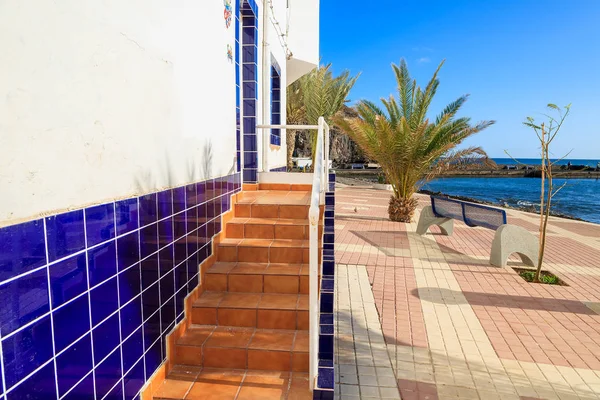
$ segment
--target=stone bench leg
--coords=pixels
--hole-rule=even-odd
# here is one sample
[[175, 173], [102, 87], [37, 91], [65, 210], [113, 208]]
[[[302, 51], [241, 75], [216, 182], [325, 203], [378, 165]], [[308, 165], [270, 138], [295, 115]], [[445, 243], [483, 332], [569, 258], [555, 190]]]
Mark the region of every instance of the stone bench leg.
[[491, 265], [503, 267], [507, 265], [507, 261], [511, 254], [517, 253], [525, 264], [530, 266], [537, 267], [539, 253], [538, 255], [539, 247], [538, 238], [524, 228], [518, 226], [505, 224], [499, 227], [495, 234], [492, 245], [490, 260]]
[[427, 206], [421, 211], [417, 229], [417, 234], [422, 235], [426, 234], [428, 228], [434, 225], [439, 226], [443, 234], [447, 236], [452, 235], [453, 229], [453, 219], [449, 218], [440, 218], [435, 215], [431, 206]]

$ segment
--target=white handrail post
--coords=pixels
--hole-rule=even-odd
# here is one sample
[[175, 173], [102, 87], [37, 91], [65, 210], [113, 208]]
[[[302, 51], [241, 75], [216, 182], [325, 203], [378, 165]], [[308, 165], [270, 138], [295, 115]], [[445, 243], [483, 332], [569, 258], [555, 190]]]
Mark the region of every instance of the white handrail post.
[[262, 167], [262, 171], [265, 172], [269, 172], [268, 169], [269, 169], [268, 164], [268, 155], [270, 147], [269, 148], [271, 131], [270, 129], [263, 129], [263, 148]]
[[318, 371], [318, 348], [319, 326], [318, 320], [319, 264], [319, 242], [318, 231], [320, 215], [321, 194], [323, 182], [322, 178], [323, 162], [323, 150], [324, 146], [323, 139], [325, 121], [321, 116], [318, 122], [318, 134], [315, 153], [315, 165], [313, 165], [313, 184], [311, 196], [311, 205], [309, 211], [309, 221], [310, 225], [309, 234], [309, 383], [311, 392], [314, 389], [315, 381]]

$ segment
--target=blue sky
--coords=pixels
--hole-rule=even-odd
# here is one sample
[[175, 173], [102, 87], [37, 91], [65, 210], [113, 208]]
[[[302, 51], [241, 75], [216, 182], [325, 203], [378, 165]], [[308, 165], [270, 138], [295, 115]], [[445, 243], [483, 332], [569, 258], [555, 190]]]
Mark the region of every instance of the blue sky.
[[347, 0], [343, 1], [321, 0], [321, 54], [323, 63], [331, 62], [336, 73], [348, 68], [353, 73], [361, 72], [361, 76], [350, 96], [351, 101], [363, 99], [376, 100], [394, 93], [396, 86], [390, 65], [406, 58], [411, 74], [424, 87], [439, 63], [447, 59], [440, 75], [441, 84], [431, 109], [436, 113], [446, 104], [463, 94], [471, 95], [461, 114], [475, 120], [497, 120], [496, 125], [470, 139], [467, 145], [481, 145], [493, 157], [504, 157], [505, 148], [515, 157], [538, 157], [539, 147], [535, 134], [521, 124], [528, 115], [538, 118], [548, 102], [560, 105], [572, 104], [571, 114], [553, 148], [554, 155], [558, 157], [571, 150], [570, 158], [600, 158], [600, 4], [598, 0], [561, 0], [448, 1], [418, 0], [390, 1]]

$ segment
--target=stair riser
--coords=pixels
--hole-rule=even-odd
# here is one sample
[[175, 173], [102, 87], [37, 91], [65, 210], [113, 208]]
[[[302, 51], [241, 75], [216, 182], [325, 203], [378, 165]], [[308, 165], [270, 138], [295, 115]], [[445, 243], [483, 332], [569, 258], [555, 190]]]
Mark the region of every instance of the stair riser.
[[[309, 216], [309, 210], [310, 206], [306, 205], [269, 204], [249, 204], [239, 203], [235, 205], [235, 217], [240, 218], [274, 218], [292, 219], [307, 220]], [[324, 206], [320, 206], [320, 214], [319, 219], [322, 220], [324, 212]]]
[[295, 353], [287, 351], [276, 351], [257, 349], [234, 348], [202, 347], [177, 345], [175, 349], [175, 364], [191, 365], [200, 367], [263, 370], [278, 371], [284, 371], [307, 372], [308, 368], [309, 357], [308, 353]]
[[[237, 239], [282, 239], [305, 240], [309, 240], [310, 230], [308, 225], [298, 225], [248, 224], [237, 224], [231, 223], [227, 225], [226, 234], [226, 238]], [[323, 227], [319, 226], [319, 237], [321, 237], [323, 233]]]
[[[295, 264], [309, 263], [309, 248], [297, 247], [273, 247], [269, 248], [265, 247], [243, 246], [219, 246], [218, 251], [217, 260], [223, 262], [245, 262]], [[319, 262], [321, 259], [321, 252], [319, 249]]]
[[307, 310], [285, 310], [263, 309], [244, 309], [209, 307], [194, 307], [192, 310], [191, 320], [192, 324], [201, 325], [212, 325], [236, 327], [255, 327], [261, 329], [304, 330], [308, 330], [309, 326], [309, 314]]
[[309, 294], [309, 276], [274, 275], [264, 275], [260, 274], [254, 275], [245, 274], [241, 275], [231, 274], [207, 274], [205, 278], [205, 290], [212, 291], [258, 293], [300, 294]]

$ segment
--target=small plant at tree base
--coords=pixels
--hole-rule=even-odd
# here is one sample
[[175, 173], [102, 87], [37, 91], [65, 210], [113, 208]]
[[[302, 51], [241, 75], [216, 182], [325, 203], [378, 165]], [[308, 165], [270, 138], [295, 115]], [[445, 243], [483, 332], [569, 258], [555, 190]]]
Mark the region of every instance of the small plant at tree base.
[[547, 104], [548, 109], [558, 114], [557, 118], [545, 113], [546, 120], [539, 125], [533, 117], [527, 117], [527, 119], [523, 124], [528, 127], [532, 128], [536, 134], [540, 143], [541, 151], [541, 192], [540, 199], [539, 256], [537, 269], [533, 278], [533, 282], [537, 283], [541, 282], [540, 277], [541, 275], [546, 243], [546, 235], [548, 220], [551, 212], [552, 200], [557, 193], [564, 188], [565, 184], [557, 188], [554, 187], [553, 178], [553, 172], [552, 168], [555, 164], [568, 156], [568, 154], [556, 161], [552, 162], [550, 156], [550, 146], [558, 134], [562, 127], [564, 122], [569, 114], [571, 105], [569, 104], [562, 109], [554, 104]]
[[427, 117], [430, 105], [439, 85], [438, 73], [444, 62], [439, 65], [434, 75], [424, 90], [417, 86], [416, 81], [411, 79], [406, 62], [402, 59], [400, 66], [392, 65], [398, 85], [398, 100], [393, 96], [382, 100], [385, 111], [370, 101], [361, 101], [356, 107], [359, 116], [355, 118], [334, 117], [334, 123], [353, 139], [370, 158], [380, 164], [387, 181], [392, 185], [393, 191], [388, 210], [391, 221], [410, 222], [418, 203], [412, 196], [422, 184], [445, 170], [455, 167], [458, 162], [474, 155], [482, 159], [489, 158], [481, 147], [471, 147], [456, 151], [456, 147], [469, 137], [491, 125], [495, 121], [484, 121], [472, 126], [468, 117], [456, 118], [457, 114], [469, 96], [462, 96], [445, 107], [435, 120], [431, 120]]

